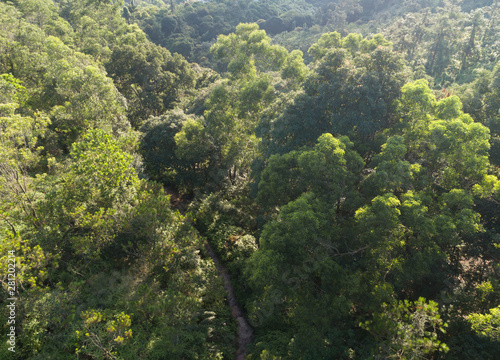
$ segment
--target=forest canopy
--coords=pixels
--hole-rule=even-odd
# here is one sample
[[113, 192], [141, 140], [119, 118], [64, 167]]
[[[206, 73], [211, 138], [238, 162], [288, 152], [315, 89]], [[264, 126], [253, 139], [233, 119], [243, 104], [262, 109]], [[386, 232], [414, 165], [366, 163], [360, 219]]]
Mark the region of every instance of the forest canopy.
[[302, 359], [497, 359], [500, 352], [500, 46], [500, 2], [496, 0], [283, 0], [193, 1], [171, 0], [17, 0], [0, 2], [0, 251], [1, 359]]

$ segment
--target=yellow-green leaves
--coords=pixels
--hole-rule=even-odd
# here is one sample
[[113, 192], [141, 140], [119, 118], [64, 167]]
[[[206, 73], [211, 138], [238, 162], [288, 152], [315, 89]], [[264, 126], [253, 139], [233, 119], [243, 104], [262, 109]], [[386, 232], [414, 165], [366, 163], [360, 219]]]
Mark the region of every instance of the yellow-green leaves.
[[132, 156], [121, 149], [120, 143], [107, 134], [102, 130], [97, 129], [88, 131], [83, 137], [81, 141], [73, 144], [71, 155], [74, 160], [70, 170], [72, 177], [70, 181], [75, 183], [85, 197], [88, 199], [96, 202], [110, 205], [115, 198], [131, 190], [126, 190], [137, 186], [139, 181], [135, 170], [132, 166]]
[[175, 135], [175, 142], [177, 147], [176, 152], [177, 157], [190, 163], [196, 164], [197, 163], [202, 164], [207, 160], [209, 155], [210, 155], [211, 145], [203, 124], [199, 119], [187, 119], [182, 126], [182, 130]]
[[382, 34], [375, 34], [374, 36], [369, 39], [363, 39], [360, 43], [360, 45], [361, 51], [366, 53], [369, 52], [373, 51], [379, 47], [383, 47], [392, 48], [392, 43], [384, 38]]
[[339, 33], [335, 31], [336, 32], [331, 32], [322, 34], [318, 42], [312, 45], [308, 51], [313, 57], [315, 61], [321, 60], [330, 50], [343, 48], [349, 50], [353, 57], [359, 53], [368, 53], [373, 51], [379, 47], [387, 47], [389, 48], [393, 45], [380, 34], [375, 34], [372, 38], [363, 39], [361, 34], [352, 33], [342, 39]]
[[16, 102], [21, 97], [18, 93], [24, 90], [19, 81], [10, 75], [1, 75], [0, 80], [0, 86], [6, 90], [0, 100], [0, 212], [3, 216], [1, 217], [9, 226], [14, 234], [17, 235], [19, 222], [24, 217], [28, 222], [40, 225], [37, 213], [34, 209], [35, 195], [31, 186], [33, 178], [27, 173], [39, 164], [41, 158], [40, 154], [42, 147], [38, 145], [46, 132], [50, 121], [44, 113], [34, 113], [30, 116], [25, 116], [17, 113], [20, 104]]
[[500, 195], [500, 180], [496, 176], [492, 175], [486, 175], [479, 183], [474, 185], [473, 190], [475, 195], [483, 197], [488, 197], [493, 195], [497, 196]]
[[[488, 155], [488, 151], [490, 147], [489, 140], [489, 130], [481, 124], [470, 121], [470, 117], [464, 115], [458, 118], [446, 121], [436, 121], [430, 124], [430, 134], [429, 138], [435, 147], [431, 147], [429, 158], [436, 162], [445, 163], [442, 178], [442, 184], [448, 188], [454, 186], [462, 186], [469, 187], [481, 180], [487, 172], [489, 164]], [[438, 182], [441, 176], [437, 176]], [[438, 165], [434, 162], [433, 166]]]
[[103, 312], [92, 309], [80, 313], [83, 321], [83, 327], [75, 332], [76, 337], [78, 340], [78, 346], [75, 351], [77, 355], [81, 354], [94, 357], [106, 359], [117, 359], [116, 346], [123, 344], [128, 340], [132, 338], [131, 319], [129, 315], [122, 312], [113, 316], [111, 311], [107, 310]]
[[445, 332], [447, 325], [440, 317], [437, 303], [433, 301], [427, 302], [425, 298], [420, 297], [417, 301], [399, 301], [391, 305], [383, 304], [382, 312], [373, 314], [373, 320], [359, 324], [362, 328], [369, 331], [378, 341], [378, 349], [372, 350], [382, 357], [389, 359], [417, 359], [433, 353], [437, 351], [447, 352], [449, 349], [447, 345], [438, 340], [438, 335]]
[[304, 82], [309, 72], [307, 68], [304, 63], [302, 51], [298, 50], [292, 50], [286, 59], [281, 71], [281, 75], [284, 80], [288, 79], [293, 80], [300, 84]]
[[312, 55], [315, 60], [320, 60], [329, 50], [341, 47], [342, 43], [340, 34], [337, 32], [329, 32], [331, 33], [326, 33], [321, 36], [317, 43], [313, 44], [308, 51]]
[[389, 232], [397, 228], [399, 223], [399, 217], [401, 213], [399, 207], [401, 204], [398, 198], [390, 193], [389, 193], [375, 197], [371, 202], [371, 204], [358, 209], [355, 214], [355, 218], [359, 225], [361, 227], [374, 236], [382, 238], [383, 237], [389, 235]]
[[9, 116], [0, 116], [0, 158], [3, 164], [7, 164], [11, 167], [16, 168], [16, 171], [20, 169], [25, 169], [29, 166], [35, 165], [38, 158], [38, 153], [41, 148], [36, 146], [40, 139], [45, 133], [50, 122], [48, 118], [45, 114], [41, 113], [33, 116], [24, 116], [17, 114], [13, 114]]
[[[71, 153], [72, 161], [67, 173], [60, 178], [60, 183], [49, 192], [44, 211], [46, 215], [52, 213], [54, 218], [47, 219], [55, 231], [59, 225], [66, 234], [72, 234], [71, 246], [77, 254], [92, 257], [98, 257], [101, 250], [114, 239], [117, 230], [121, 225], [122, 220], [136, 202], [140, 184], [136, 171], [132, 165], [133, 157], [124, 150], [122, 143], [100, 129], [92, 129], [87, 132], [80, 141], [73, 144]], [[57, 242], [55, 238], [49, 240], [53, 245]]]
[[42, 113], [34, 113], [33, 116], [23, 116], [17, 113], [20, 106], [19, 102], [24, 96], [26, 90], [21, 84], [19, 80], [8, 74], [0, 75], [0, 162], [15, 168], [25, 168], [35, 163], [37, 154], [37, 143], [44, 135], [50, 122], [47, 116]]
[[[0, 235], [0, 260], [0, 273], [3, 278], [3, 291], [8, 291], [8, 281], [13, 281], [14, 285], [12, 290], [14, 294], [10, 297], [17, 297], [25, 291], [31, 291], [35, 292], [44, 286], [48, 276], [48, 269], [58, 268], [58, 262], [59, 256], [50, 254], [42, 249], [40, 245], [35, 245], [15, 234], [3, 231]], [[7, 279], [7, 274], [9, 274], [9, 269], [14, 263], [16, 271], [11, 273], [15, 274], [15, 279]], [[8, 255], [13, 253], [13, 257]]]
[[216, 43], [211, 48], [211, 52], [219, 59], [227, 63], [230, 75], [232, 79], [250, 78], [255, 76], [257, 72], [276, 71], [282, 67], [288, 56], [287, 50], [282, 46], [270, 44], [270, 38], [266, 34], [264, 30], [259, 30], [259, 25], [249, 23], [238, 25], [235, 32], [229, 35], [220, 35]]
[[369, 175], [364, 181], [364, 185], [368, 189], [377, 193], [391, 191], [403, 191], [412, 188], [415, 175], [419, 173], [421, 168], [420, 164], [412, 164], [405, 159], [407, 149], [402, 136], [393, 136], [387, 140], [386, 144], [382, 145], [382, 152], [374, 156], [373, 161], [375, 165], [375, 171]]
[[344, 192], [348, 181], [348, 174], [346, 166], [345, 153], [345, 146], [339, 139], [335, 138], [330, 134], [324, 134], [318, 139], [318, 143], [312, 151], [304, 151], [298, 158], [298, 164], [301, 170], [304, 183], [305, 186], [316, 194], [329, 194], [331, 203], [337, 202]]
[[23, 105], [24, 113], [32, 113], [42, 108], [51, 117], [52, 128], [59, 137], [59, 146], [68, 147], [84, 132], [91, 127], [109, 128], [117, 132], [123, 132], [127, 130], [129, 125], [125, 118], [125, 105], [123, 97], [119, 94], [112, 81], [92, 58], [67, 46], [59, 38], [52, 36], [40, 36], [32, 39], [21, 38], [16, 46], [12, 45], [12, 60], [15, 64], [16, 75], [23, 79], [27, 89], [26, 93], [28, 97]]
[[500, 306], [490, 309], [489, 313], [483, 314], [471, 314], [468, 319], [471, 326], [474, 331], [481, 336], [489, 338], [494, 341], [500, 341]]
[[399, 112], [403, 118], [402, 120], [412, 123], [424, 119], [431, 114], [436, 103], [436, 99], [429, 87], [428, 81], [424, 79], [419, 79], [414, 82], [404, 85], [401, 90], [401, 97], [397, 101]]
[[25, 96], [26, 88], [23, 86], [21, 81], [10, 74], [0, 74], [0, 116], [12, 115], [14, 111], [19, 105], [20, 100], [24, 100]]
[[324, 134], [318, 138], [316, 146], [310, 150], [294, 151], [281, 155], [273, 155], [269, 160], [269, 164], [262, 174], [262, 179], [259, 185], [259, 191], [257, 197], [263, 206], [267, 207], [280, 206], [295, 198], [303, 191], [311, 191], [315, 194], [325, 197], [331, 205], [337, 204], [350, 190], [359, 175], [363, 162], [360, 156], [350, 148], [352, 144], [347, 137], [339, 139], [330, 134]]
[[462, 104], [458, 96], [454, 95], [454, 96], [447, 97], [439, 101], [434, 105], [435, 107], [434, 111], [437, 118], [441, 119], [448, 120], [459, 117], [463, 114], [462, 108], [463, 108]]
[[448, 97], [436, 102], [425, 80], [419, 80], [403, 87], [398, 109], [402, 119], [404, 141], [408, 149], [408, 157], [426, 159], [421, 162], [423, 171], [429, 175], [428, 180], [436, 183], [448, 189], [456, 187], [470, 187], [481, 180], [486, 174], [489, 166], [488, 155], [490, 137], [488, 128], [478, 123], [474, 122], [470, 116], [462, 112], [462, 104], [456, 96]]
[[51, 114], [57, 132], [68, 132], [67, 146], [68, 146], [87, 130], [92, 127], [98, 127], [120, 132], [126, 131], [129, 126], [124, 117], [125, 113], [125, 104], [123, 98], [118, 92], [110, 78], [106, 77], [103, 71], [93, 64], [89, 57], [73, 51], [58, 39], [53, 37], [48, 37], [45, 42], [50, 63], [47, 67], [47, 76], [46, 91], [55, 91], [52, 101], [58, 101], [52, 109]]

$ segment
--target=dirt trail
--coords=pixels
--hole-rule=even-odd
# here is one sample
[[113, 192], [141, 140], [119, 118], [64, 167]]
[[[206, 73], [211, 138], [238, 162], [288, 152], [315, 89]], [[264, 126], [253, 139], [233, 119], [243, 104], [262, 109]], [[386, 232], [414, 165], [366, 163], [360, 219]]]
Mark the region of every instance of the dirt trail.
[[253, 334], [253, 330], [247, 321], [241, 308], [236, 299], [229, 275], [208, 242], [206, 242], [205, 246], [217, 269], [219, 274], [224, 280], [224, 285], [227, 295], [229, 307], [231, 308], [232, 316], [236, 319], [238, 328], [237, 329], [237, 337], [238, 349], [236, 355], [236, 360], [244, 360], [247, 352], [247, 347], [252, 340]]
[[[236, 355], [236, 360], [244, 360], [247, 352], [247, 347], [253, 339], [253, 329], [246, 319], [242, 310], [237, 301], [229, 274], [210, 245], [208, 241], [205, 241], [205, 246], [209, 255], [213, 261], [219, 274], [224, 279], [224, 287], [227, 294], [228, 304], [231, 310], [232, 315], [235, 319], [237, 323], [237, 341], [238, 347]], [[178, 192], [173, 189], [165, 187], [165, 191], [170, 197], [172, 207], [178, 209], [183, 214], [185, 213], [188, 203]]]

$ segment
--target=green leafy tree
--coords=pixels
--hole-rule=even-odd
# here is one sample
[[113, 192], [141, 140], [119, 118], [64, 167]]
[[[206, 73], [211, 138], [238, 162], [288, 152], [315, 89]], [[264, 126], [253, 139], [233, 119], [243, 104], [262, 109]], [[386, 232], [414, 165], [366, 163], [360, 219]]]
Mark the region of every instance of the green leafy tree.
[[[61, 150], [69, 150], [69, 146], [84, 132], [90, 127], [97, 126], [110, 129], [116, 132], [126, 131], [129, 125], [125, 118], [125, 106], [123, 97], [119, 94], [112, 81], [92, 58], [72, 49], [59, 38], [46, 35], [42, 29], [20, 18], [19, 23], [18, 36], [14, 36], [15, 29], [7, 27], [3, 29], [4, 37], [14, 39], [7, 44], [6, 61], [9, 65], [6, 70], [22, 81], [27, 90], [25, 99], [20, 105], [20, 111], [26, 114], [32, 114], [41, 110], [50, 115], [52, 132], [48, 137], [46, 145], [47, 150], [55, 153]], [[63, 33], [57, 35], [64, 39], [68, 33]]]
[[[274, 102], [279, 103], [280, 92], [277, 98], [277, 89], [282, 89], [283, 95], [297, 88], [305, 78], [307, 72], [300, 52], [288, 53], [283, 47], [270, 44], [270, 40], [263, 30], [259, 30], [257, 24], [242, 24], [237, 27], [236, 33], [228, 35], [221, 35], [211, 50], [216, 58], [228, 63], [228, 80], [213, 86], [204, 103], [203, 118], [184, 122], [182, 130], [175, 135], [176, 147], [176, 156], [182, 161], [189, 163], [192, 172], [203, 173], [204, 185], [220, 188], [226, 181], [234, 184], [237, 179], [247, 177], [250, 165], [257, 151], [258, 138], [253, 134], [262, 113], [267, 111]], [[277, 72], [283, 73], [283, 79]]]
[[175, 137], [182, 129], [184, 123], [193, 118], [178, 110], [172, 110], [158, 117], [152, 117], [147, 120], [141, 129], [144, 135], [141, 141], [141, 151], [143, 155], [148, 175], [153, 179], [171, 186], [183, 183], [182, 176], [192, 163], [187, 161], [182, 161], [176, 154], [177, 147]]
[[[48, 116], [42, 113], [36, 113], [32, 116], [24, 116], [17, 113], [25, 91], [19, 80], [10, 75], [0, 75], [0, 86], [3, 90], [0, 106], [0, 127], [1, 131], [0, 142], [0, 190], [2, 194], [1, 209], [2, 218], [9, 226], [15, 238], [18, 234], [18, 226], [22, 226], [23, 219], [39, 227], [40, 223], [39, 216], [35, 208], [36, 196], [32, 189], [33, 179], [29, 172], [38, 166], [41, 159], [41, 151], [40, 140], [47, 133], [50, 122]], [[21, 220], [20, 224], [16, 223]]]
[[486, 71], [479, 72], [477, 77], [473, 84], [465, 86], [458, 95], [463, 99], [465, 111], [469, 112], [475, 120], [490, 128], [491, 138], [490, 160], [492, 164], [498, 166], [500, 162], [500, 117], [498, 114], [500, 107], [500, 65], [497, 64], [492, 72]]
[[193, 89], [195, 76], [188, 63], [178, 54], [171, 55], [169, 51], [153, 44], [143, 43], [124, 44], [114, 49], [111, 58], [106, 67], [109, 74], [114, 80], [118, 88], [129, 101], [128, 115], [133, 126], [140, 126], [144, 120], [151, 116], [158, 116], [173, 108], [183, 94]]
[[470, 323], [473, 330], [481, 336], [487, 337], [493, 341], [499, 341], [500, 337], [500, 307], [495, 307], [497, 308], [490, 309], [489, 313], [485, 314], [471, 314], [468, 320]]
[[[439, 331], [443, 324], [438, 315], [435, 303], [416, 299], [424, 297], [432, 301], [441, 300], [443, 288], [474, 290], [473, 270], [464, 268], [461, 261], [469, 256], [483, 230], [479, 216], [474, 207], [473, 191], [488, 193], [496, 188], [496, 177], [488, 177], [489, 130], [463, 113], [458, 97], [448, 97], [437, 102], [424, 79], [404, 86], [393, 110], [399, 121], [385, 132], [385, 142], [377, 154], [365, 162], [356, 150], [359, 137], [352, 143], [346, 137], [336, 138], [329, 134], [322, 134], [314, 147], [301, 144], [288, 153], [271, 155], [260, 179], [257, 200], [267, 214], [259, 242], [260, 248], [248, 261], [247, 275], [255, 296], [249, 306], [251, 315], [264, 332], [274, 330], [287, 340], [275, 350], [265, 338], [257, 353], [267, 350], [274, 356], [311, 357], [347, 357], [350, 351], [382, 357], [413, 358], [447, 350], [441, 339], [444, 335]], [[375, 314], [385, 334], [369, 326], [359, 328], [359, 319]], [[372, 345], [362, 346], [358, 339], [365, 338], [362, 328], [373, 332]], [[374, 352], [372, 346], [382, 346], [382, 355]], [[296, 269], [297, 275], [288, 276], [289, 269]], [[322, 313], [321, 306], [330, 308], [330, 313]], [[390, 309], [384, 303], [400, 304]], [[324, 277], [328, 272], [335, 280]], [[322, 314], [319, 318], [310, 314]]]
[[[96, 126], [118, 132], [124, 132], [128, 129], [129, 125], [125, 118], [125, 101], [115, 87], [111, 79], [105, 76], [103, 72], [94, 66], [90, 65], [80, 67], [75, 65], [84, 59], [83, 55], [73, 57], [69, 55], [69, 48], [65, 47], [58, 39], [49, 37], [47, 43], [49, 59], [53, 61], [47, 72], [47, 86], [45, 96], [53, 95], [57, 102], [50, 112], [53, 119], [52, 125], [56, 133], [61, 133], [63, 145], [68, 146], [89, 128]], [[53, 81], [49, 83], [48, 79], [59, 79], [54, 86]], [[55, 94], [51, 92], [55, 90]]]
[[[376, 149], [369, 147], [378, 144], [365, 140], [373, 140], [376, 134], [395, 124], [393, 103], [399, 96], [401, 87], [407, 79], [404, 62], [399, 55], [392, 52], [388, 42], [378, 35], [369, 40], [365, 39], [360, 42], [360, 51], [352, 51], [358, 47], [350, 43], [356, 38], [352, 36], [344, 39], [346, 48], [342, 47], [343, 41], [338, 33], [323, 34], [318, 43], [310, 48], [309, 52], [316, 60], [313, 68], [315, 72], [306, 80], [305, 93], [298, 96], [292, 105], [286, 108], [281, 116], [273, 121], [263, 138], [267, 155], [287, 152], [305, 145], [311, 146], [322, 133], [331, 133], [337, 135], [347, 135], [353, 139], [362, 138], [366, 143], [361, 150], [363, 154]], [[264, 122], [260, 126], [267, 126]]]
[[121, 345], [132, 337], [131, 322], [130, 316], [122, 312], [122, 313], [114, 316], [117, 320], [107, 320], [106, 315], [93, 309], [82, 312], [81, 316], [84, 322], [83, 330], [76, 330], [76, 335], [81, 344], [76, 351], [79, 357], [80, 354], [89, 355], [98, 359], [118, 359], [115, 347]]
[[460, 7], [469, 6], [466, 1], [459, 3], [450, 1], [431, 4], [422, 2], [420, 11], [414, 8], [405, 10], [406, 14], [398, 19], [384, 31], [384, 35], [394, 43], [395, 50], [403, 52], [411, 65], [416, 69], [424, 65], [427, 74], [431, 75], [438, 86], [448, 88], [453, 82], [466, 83], [473, 81], [476, 76], [474, 72], [482, 68], [492, 69], [496, 62], [495, 58], [490, 55], [498, 47], [498, 43], [491, 37], [498, 27], [497, 16], [498, 4], [492, 2], [480, 5], [476, 2], [479, 9], [468, 12], [461, 11]]
[[139, 180], [136, 172], [132, 165], [133, 156], [123, 151], [123, 145], [101, 130], [95, 129], [87, 132], [80, 141], [73, 144], [71, 153], [72, 161], [67, 173], [58, 180], [58, 185], [48, 193], [42, 209], [49, 225], [48, 244], [51, 248], [57, 247], [58, 238], [67, 245], [63, 248], [66, 257], [74, 253], [89, 261], [100, 258], [101, 251], [115, 239], [116, 231], [136, 200], [139, 184]]
[[423, 297], [414, 302], [402, 301], [390, 307], [385, 304], [383, 308], [385, 311], [379, 314], [374, 314], [374, 320], [360, 325], [369, 331], [376, 337], [380, 344], [379, 349], [374, 351], [376, 359], [419, 359], [438, 350], [444, 352], [449, 350], [447, 346], [438, 340], [438, 336], [441, 332], [445, 332], [447, 325], [440, 317], [438, 310], [438, 303], [431, 301], [428, 304]]

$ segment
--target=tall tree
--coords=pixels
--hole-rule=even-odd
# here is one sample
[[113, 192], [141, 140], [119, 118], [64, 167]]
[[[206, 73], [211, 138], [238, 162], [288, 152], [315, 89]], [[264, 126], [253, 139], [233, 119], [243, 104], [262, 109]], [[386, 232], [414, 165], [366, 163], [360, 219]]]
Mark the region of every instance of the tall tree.
[[[275, 356], [310, 357], [347, 357], [349, 351], [375, 353], [375, 348], [404, 353], [430, 353], [449, 350], [439, 338], [444, 325], [437, 315], [435, 303], [423, 300], [440, 301], [443, 288], [462, 289], [473, 292], [475, 287], [471, 271], [463, 266], [482, 231], [480, 217], [474, 207], [474, 192], [488, 178], [489, 130], [463, 113], [457, 96], [437, 101], [424, 79], [404, 86], [394, 111], [398, 124], [386, 130], [386, 139], [380, 150], [365, 163], [357, 152], [356, 141], [364, 141], [357, 136], [353, 145], [346, 137], [336, 138], [329, 134], [322, 134], [313, 147], [304, 142], [289, 153], [271, 155], [261, 177], [257, 199], [268, 215], [260, 237], [260, 248], [248, 262], [247, 275], [255, 295], [249, 307], [256, 325], [265, 331], [274, 331], [284, 340], [281, 346], [268, 348], [264, 339], [258, 351], [268, 350]], [[429, 331], [398, 332], [398, 328], [411, 326], [414, 317], [426, 316], [422, 329], [431, 326]], [[360, 343], [359, 339], [366, 337], [365, 329], [376, 335], [368, 342]], [[382, 337], [377, 329], [385, 325], [386, 331]], [[365, 319], [367, 325], [359, 326], [360, 319]], [[486, 183], [482, 191], [488, 192]]]

